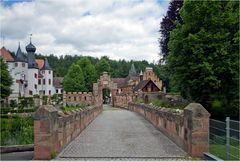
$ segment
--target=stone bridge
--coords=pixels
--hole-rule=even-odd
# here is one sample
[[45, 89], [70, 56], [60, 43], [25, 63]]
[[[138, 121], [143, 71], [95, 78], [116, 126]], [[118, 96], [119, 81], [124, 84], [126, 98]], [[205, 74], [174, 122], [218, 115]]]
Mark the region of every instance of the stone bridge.
[[[43, 106], [35, 113], [34, 128], [34, 159], [51, 159], [58, 154], [56, 160], [84, 160], [96, 158], [106, 158], [103, 160], [122, 159], [136, 159], [155, 160], [163, 158], [184, 160], [186, 155], [197, 157], [201, 157], [203, 153], [208, 150], [208, 124], [209, 114], [204, 107], [196, 103], [191, 103], [182, 111], [178, 111], [166, 108], [156, 109], [148, 105], [129, 103], [125, 109], [117, 108], [108, 105], [103, 107], [102, 96], [102, 88], [108, 88], [113, 94], [117, 87], [105, 72], [93, 87], [93, 104], [87, 108], [76, 110], [69, 112], [61, 112], [51, 105]], [[114, 106], [114, 99], [112, 103]]]

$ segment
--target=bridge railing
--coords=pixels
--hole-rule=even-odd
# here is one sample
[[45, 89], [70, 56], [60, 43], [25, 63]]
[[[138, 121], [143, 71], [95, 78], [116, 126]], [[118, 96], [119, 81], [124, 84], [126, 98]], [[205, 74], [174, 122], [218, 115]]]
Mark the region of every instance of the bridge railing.
[[156, 127], [174, 142], [191, 156], [199, 157], [203, 157], [203, 152], [208, 152], [208, 139], [209, 119], [210, 115], [206, 109], [200, 104], [196, 103], [191, 103], [185, 107], [183, 111], [174, 109], [166, 108], [155, 108], [152, 106], [143, 104], [128, 103], [129, 110], [136, 112], [140, 114], [148, 120]]
[[89, 107], [82, 110], [75, 110], [67, 112], [62, 112], [58, 111], [54, 106], [50, 105], [46, 105], [39, 108], [34, 117], [34, 159], [44, 160], [49, 159], [54, 155], [58, 153], [69, 143], [80, 134], [81, 131], [102, 112], [102, 107]]

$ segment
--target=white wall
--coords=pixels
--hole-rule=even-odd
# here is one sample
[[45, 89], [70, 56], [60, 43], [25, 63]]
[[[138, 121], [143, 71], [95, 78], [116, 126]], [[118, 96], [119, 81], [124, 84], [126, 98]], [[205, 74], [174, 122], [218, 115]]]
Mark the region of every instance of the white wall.
[[[32, 96], [36, 94], [39, 94], [39, 89], [40, 91], [38, 84], [38, 69], [33, 68], [29, 68], [31, 69], [28, 69], [28, 78], [27, 76], [28, 83], [27, 92], [26, 96]], [[32, 95], [29, 94], [29, 91], [32, 91]], [[35, 89], [35, 85], [37, 85], [37, 89]], [[35, 74], [37, 74], [37, 76], [35, 79]]]
[[[53, 71], [51, 70], [42, 70], [41, 73], [43, 76], [41, 84], [42, 84], [42, 90], [46, 91], [45, 92], [45, 95], [52, 95], [56, 93], [55, 89], [53, 85]], [[43, 80], [45, 79], [45, 84], [43, 84], [44, 81]], [[50, 79], [50, 84], [49, 82]], [[51, 91], [50, 93], [48, 92]]]

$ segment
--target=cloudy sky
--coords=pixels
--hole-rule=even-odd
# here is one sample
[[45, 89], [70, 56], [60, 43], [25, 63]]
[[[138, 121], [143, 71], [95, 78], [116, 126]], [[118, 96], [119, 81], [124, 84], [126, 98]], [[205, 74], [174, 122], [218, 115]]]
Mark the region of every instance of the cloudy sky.
[[37, 48], [36, 52], [45, 55], [53, 54], [58, 56], [67, 54], [88, 55], [98, 57], [105, 55], [113, 59], [141, 60], [145, 59], [151, 62], [159, 60], [158, 52], [159, 53], [158, 41], [159, 35], [159, 24], [167, 9], [169, 0], [22, 0], [3, 0], [0, 9], [1, 46], [4, 46], [12, 51], [16, 51], [20, 40], [22, 51], [29, 42], [29, 34], [33, 34], [32, 41]]

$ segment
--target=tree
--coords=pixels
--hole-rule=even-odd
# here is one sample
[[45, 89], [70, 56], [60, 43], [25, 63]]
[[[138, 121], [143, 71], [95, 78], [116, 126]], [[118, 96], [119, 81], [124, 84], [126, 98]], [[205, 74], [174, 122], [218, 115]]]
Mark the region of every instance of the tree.
[[108, 61], [106, 59], [102, 58], [100, 60], [96, 65], [96, 69], [98, 77], [104, 72], [110, 72], [110, 65]]
[[180, 13], [184, 23], [179, 25], [171, 32], [169, 44], [170, 53], [167, 60], [167, 64], [173, 80], [183, 96], [188, 99], [202, 103], [214, 116], [237, 116], [239, 103], [239, 23], [239, 2], [235, 1], [185, 1]]
[[13, 82], [10, 74], [8, 70], [8, 66], [4, 59], [2, 59], [4, 58], [0, 56], [0, 61], [1, 77], [0, 85], [1, 91], [1, 99], [5, 99], [7, 97], [11, 94], [11, 90], [10, 88]]
[[84, 57], [80, 58], [77, 62], [77, 63], [81, 68], [83, 72], [85, 84], [86, 90], [89, 91], [87, 92], [92, 91], [93, 85], [93, 83], [97, 81], [96, 72], [95, 66], [93, 65], [88, 57]]
[[171, 31], [176, 28], [176, 24], [178, 23], [182, 23], [182, 18], [181, 20], [180, 14], [179, 12], [183, 4], [183, 0], [172, 0], [169, 5], [167, 13], [162, 20], [160, 24], [160, 31], [161, 37], [159, 41], [160, 45], [159, 46], [161, 49], [160, 56], [162, 57], [160, 60], [160, 64], [162, 64], [164, 63], [169, 52], [168, 44], [169, 40], [170, 34]]
[[63, 82], [63, 87], [66, 92], [73, 92], [86, 91], [84, 77], [83, 72], [79, 65], [78, 65], [74, 63], [75, 64], [72, 64], [67, 74], [68, 75], [65, 75]]

